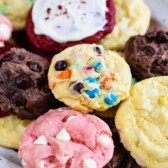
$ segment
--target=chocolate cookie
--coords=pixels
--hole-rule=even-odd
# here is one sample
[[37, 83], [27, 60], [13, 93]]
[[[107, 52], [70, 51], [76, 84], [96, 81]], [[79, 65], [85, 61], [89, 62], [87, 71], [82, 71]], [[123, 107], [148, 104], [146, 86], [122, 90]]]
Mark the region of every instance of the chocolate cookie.
[[51, 93], [48, 88], [47, 74], [49, 65], [48, 61], [34, 54], [30, 53], [23, 49], [18, 49], [14, 48], [7, 52], [0, 57], [0, 109], [3, 111], [16, 114], [19, 118], [24, 119], [33, 119], [46, 112], [50, 109], [53, 102], [53, 97]]
[[161, 76], [168, 75], [168, 32], [158, 31], [150, 31], [152, 32], [148, 32], [145, 36], [140, 36], [140, 35], [132, 37], [127, 41], [125, 49], [126, 60], [130, 66], [134, 75], [139, 79], [143, 79], [152, 77], [157, 76]]

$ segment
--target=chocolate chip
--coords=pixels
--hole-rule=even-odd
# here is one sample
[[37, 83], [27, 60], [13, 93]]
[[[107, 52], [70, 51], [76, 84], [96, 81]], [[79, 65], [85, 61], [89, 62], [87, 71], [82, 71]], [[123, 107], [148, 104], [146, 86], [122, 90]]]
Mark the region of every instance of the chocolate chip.
[[27, 65], [29, 68], [30, 69], [35, 72], [41, 72], [42, 70], [42, 68], [38, 63], [30, 61], [26, 63], [28, 64]]
[[95, 48], [94, 46], [94, 51], [96, 51], [100, 56], [101, 54], [101, 49], [100, 48], [96, 46]]
[[146, 46], [143, 51], [145, 52], [143, 53], [147, 56], [153, 56], [155, 53], [155, 49], [154, 48], [150, 46]]
[[2, 61], [4, 62], [8, 62], [13, 59], [13, 54], [11, 53], [6, 53], [3, 58]]
[[74, 90], [79, 93], [81, 93], [81, 91], [84, 87], [82, 83], [78, 82], [80, 83], [76, 83], [73, 87], [73, 91]]
[[32, 80], [31, 79], [27, 74], [22, 74], [18, 76], [15, 78], [15, 83], [18, 88], [23, 89], [27, 89], [31, 87]]
[[164, 43], [168, 42], [168, 36], [163, 32], [158, 32], [156, 36], [156, 42], [159, 43]]
[[55, 65], [55, 69], [58, 71], [64, 71], [66, 69], [68, 65], [66, 61], [62, 60], [61, 61], [57, 61]]
[[18, 92], [14, 93], [11, 99], [12, 101], [17, 107], [26, 105], [27, 101], [24, 97], [22, 93], [21, 92]]

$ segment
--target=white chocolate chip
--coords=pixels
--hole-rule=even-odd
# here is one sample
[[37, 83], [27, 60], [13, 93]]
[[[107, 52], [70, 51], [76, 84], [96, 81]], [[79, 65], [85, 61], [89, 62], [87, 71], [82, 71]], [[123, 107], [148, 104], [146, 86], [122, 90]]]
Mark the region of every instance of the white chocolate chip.
[[10, 29], [7, 24], [3, 23], [1, 24], [0, 25], [0, 32], [4, 39], [2, 40], [8, 40], [6, 39], [10, 38]]
[[42, 159], [38, 164], [37, 168], [44, 168], [44, 161]]
[[109, 136], [104, 134], [100, 135], [98, 138], [98, 142], [103, 146], [108, 146], [108, 143], [109, 145], [111, 141]]
[[56, 135], [56, 139], [62, 141], [70, 141], [71, 139], [71, 138], [70, 134], [65, 130], [67, 129], [63, 129]]
[[26, 163], [22, 158], [21, 163], [24, 168], [28, 167], [27, 166], [27, 164]]
[[68, 107], [62, 107], [57, 109], [59, 110], [57, 111], [62, 112], [68, 110], [70, 110], [70, 108]]
[[70, 121], [74, 119], [75, 117], [76, 116], [71, 116], [66, 120], [69, 121]]
[[97, 168], [96, 162], [92, 159], [84, 159], [83, 162], [83, 168]]
[[151, 104], [150, 100], [146, 100], [142, 105], [142, 107], [144, 110], [151, 111], [153, 109], [153, 105]]
[[34, 142], [34, 144], [39, 145], [47, 145], [47, 141], [45, 136], [43, 135], [39, 136]]

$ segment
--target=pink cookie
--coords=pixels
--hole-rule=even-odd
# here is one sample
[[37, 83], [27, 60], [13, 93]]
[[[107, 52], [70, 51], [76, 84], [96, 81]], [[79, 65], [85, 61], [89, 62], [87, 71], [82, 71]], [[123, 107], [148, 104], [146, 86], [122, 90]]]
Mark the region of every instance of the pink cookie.
[[76, 111], [65, 108], [60, 108], [55, 110], [51, 110], [47, 113], [40, 117], [28, 127], [23, 136], [20, 144], [19, 153], [19, 157], [22, 162], [22, 166], [25, 168], [101, 168], [107, 164], [112, 157], [114, 147], [112, 138], [112, 134], [107, 124], [96, 116], [87, 114], [83, 114]]
[[0, 40], [1, 42], [9, 40], [11, 36], [13, 28], [12, 29], [12, 24], [11, 23], [6, 17], [1, 14], [0, 15]]

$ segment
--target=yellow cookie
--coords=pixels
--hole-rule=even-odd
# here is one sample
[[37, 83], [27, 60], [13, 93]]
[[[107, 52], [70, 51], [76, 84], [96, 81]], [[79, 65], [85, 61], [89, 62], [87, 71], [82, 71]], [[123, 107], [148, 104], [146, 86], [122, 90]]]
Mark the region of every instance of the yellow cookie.
[[100, 42], [105, 48], [113, 50], [123, 50], [126, 42], [131, 36], [141, 34], [141, 35], [145, 34], [149, 26], [151, 14], [149, 9], [148, 7], [143, 0], [114, 0], [116, 11], [116, 24], [114, 28], [113, 32], [104, 37]]
[[56, 55], [54, 57], [50, 66], [48, 75], [49, 85], [50, 88], [55, 97], [67, 105], [76, 110], [86, 113], [93, 111], [93, 110], [104, 111], [113, 106], [117, 105], [121, 101], [125, 99], [129, 96], [129, 92], [131, 84], [131, 74], [130, 69], [128, 65], [122, 57], [116, 53], [105, 49], [101, 46], [93, 44], [84, 44], [71, 47]]
[[130, 93], [130, 97], [121, 104], [117, 112], [115, 119], [116, 126], [119, 132], [122, 141], [124, 145], [131, 153], [131, 154], [141, 166], [151, 168], [168, 168], [168, 76], [163, 77], [156, 77], [144, 80], [132, 86]]
[[0, 146], [9, 147], [9, 148], [18, 149], [20, 140], [22, 135], [26, 128], [31, 122], [30, 120], [22, 120], [18, 119], [15, 115], [11, 115], [4, 117], [0, 118]]
[[25, 27], [25, 23], [28, 12], [30, 9], [34, 1], [35, 0], [0, 0], [0, 13], [1, 13], [8, 17], [8, 19], [12, 22], [14, 29], [14, 30], [18, 31], [16, 30], [21, 30]]

